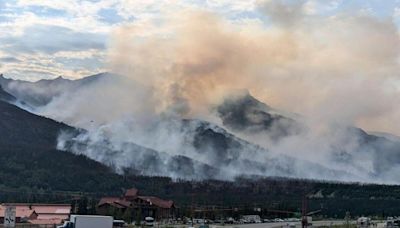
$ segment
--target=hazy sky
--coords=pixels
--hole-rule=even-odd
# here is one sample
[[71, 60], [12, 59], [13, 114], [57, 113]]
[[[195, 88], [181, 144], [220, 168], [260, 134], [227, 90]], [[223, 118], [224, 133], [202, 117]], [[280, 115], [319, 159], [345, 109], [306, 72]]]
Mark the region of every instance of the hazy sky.
[[[204, 9], [214, 12], [233, 23], [261, 23], [268, 26], [271, 21], [257, 9], [257, 1], [253, 0], [234, 1], [228, 0], [191, 0], [185, 1], [159, 0], [40, 0], [0, 0], [0, 71], [8, 77], [29, 80], [37, 80], [43, 78], [53, 78], [61, 75], [68, 78], [77, 78], [107, 70], [107, 50], [110, 44], [114, 29], [126, 24], [146, 25], [148, 23], [163, 23], [162, 15], [183, 9]], [[308, 0], [302, 6], [305, 13], [311, 16], [314, 15], [332, 17], [342, 14], [366, 14], [386, 20], [392, 20], [398, 28], [400, 24], [400, 0]], [[284, 1], [290, 4], [297, 1]]]

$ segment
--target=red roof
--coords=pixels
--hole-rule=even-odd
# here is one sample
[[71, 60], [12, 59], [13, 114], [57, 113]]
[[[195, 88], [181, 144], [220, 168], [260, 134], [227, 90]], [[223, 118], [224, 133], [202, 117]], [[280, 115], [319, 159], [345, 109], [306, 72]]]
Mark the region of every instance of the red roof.
[[130, 207], [131, 205], [131, 203], [130, 202], [125, 200], [118, 197], [102, 197], [98, 205], [99, 206], [103, 206], [101, 205], [107, 204], [111, 205], [115, 207], [122, 208]]
[[40, 215], [42, 214], [61, 215], [69, 215], [71, 211], [71, 205], [49, 205], [43, 204], [45, 205], [31, 205], [31, 207], [36, 213]]
[[151, 196], [138, 196], [138, 198], [139, 198], [150, 203], [151, 204], [161, 208], [166, 208], [168, 209], [173, 207], [174, 206], [174, 202], [170, 200], [164, 200], [157, 197]]
[[98, 205], [99, 207], [103, 205], [107, 204], [114, 207], [121, 208], [125, 208], [135, 206], [135, 199], [139, 199], [157, 207], [168, 209], [174, 207], [174, 202], [170, 200], [164, 200], [157, 197], [151, 196], [138, 196], [138, 191], [136, 188], [127, 189], [123, 197], [102, 197]]
[[42, 214], [38, 215], [37, 219], [42, 220], [56, 219], [63, 220], [67, 220], [69, 217], [69, 215], [65, 214], [66, 215], [52, 214]]
[[42, 225], [57, 224], [62, 224], [63, 220], [61, 219], [35, 219], [33, 220], [28, 220], [29, 223], [34, 224]]
[[[61, 219], [67, 219], [70, 213], [71, 209], [71, 205], [65, 204], [8, 204], [16, 207], [16, 216], [21, 218], [25, 217], [29, 217], [31, 219], [49, 219], [47, 218], [63, 220]], [[5, 205], [1, 205], [0, 208], [0, 216], [4, 216]]]
[[126, 190], [125, 195], [125, 197], [137, 197], [138, 193], [138, 190], [136, 188], [133, 188]]
[[[16, 217], [23, 218], [30, 218], [31, 216], [34, 217], [35, 215], [35, 211], [31, 209], [24, 207], [16, 207]], [[0, 208], [0, 217], [4, 217], [5, 211], [6, 206], [1, 205]]]

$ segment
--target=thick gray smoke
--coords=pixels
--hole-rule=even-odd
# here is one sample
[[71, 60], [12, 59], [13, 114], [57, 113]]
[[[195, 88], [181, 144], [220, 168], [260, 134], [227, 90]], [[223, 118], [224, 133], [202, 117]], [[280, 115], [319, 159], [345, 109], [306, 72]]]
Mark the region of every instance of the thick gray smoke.
[[[84, 86], [73, 88], [54, 96], [46, 103], [35, 110], [41, 114], [86, 130], [80, 134], [63, 133], [60, 137], [59, 148], [83, 154], [114, 167], [119, 172], [134, 172], [149, 175], [166, 175], [174, 177], [231, 179], [239, 175], [255, 175], [284, 176], [338, 180], [400, 183], [400, 144], [395, 141], [369, 135], [354, 126], [370, 130], [400, 133], [399, 125], [394, 124], [400, 115], [399, 102], [399, 42], [398, 30], [391, 20], [362, 15], [351, 15], [342, 14], [331, 17], [308, 15], [303, 2], [293, 4], [282, 1], [266, 1], [259, 4], [259, 11], [265, 13], [265, 21], [228, 22], [211, 13], [188, 10], [165, 16], [163, 23], [126, 25], [115, 30], [109, 56], [110, 71], [119, 76], [105, 77]], [[249, 94], [269, 105], [262, 104]]]

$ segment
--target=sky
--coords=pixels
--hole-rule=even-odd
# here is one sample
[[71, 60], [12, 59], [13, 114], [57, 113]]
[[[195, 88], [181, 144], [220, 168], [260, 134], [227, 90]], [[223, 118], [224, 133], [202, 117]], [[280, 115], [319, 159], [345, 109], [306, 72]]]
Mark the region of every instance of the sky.
[[[163, 15], [169, 15], [183, 9], [200, 9], [212, 12], [232, 23], [251, 23], [269, 26], [272, 20], [260, 12], [257, 0], [232, 1], [228, 0], [190, 0], [184, 1], [162, 0], [52, 0], [0, 0], [0, 70], [6, 77], [33, 81], [43, 79], [49, 79], [61, 76], [72, 79], [79, 78], [101, 72], [108, 71], [108, 50], [113, 41], [113, 35], [118, 28], [127, 24], [142, 25], [163, 23]], [[304, 0], [302, 6], [305, 14], [332, 17], [341, 13], [362, 14], [370, 15], [385, 20], [392, 20], [398, 28], [400, 24], [400, 0]], [[295, 1], [286, 0], [291, 4], [296, 4]]]

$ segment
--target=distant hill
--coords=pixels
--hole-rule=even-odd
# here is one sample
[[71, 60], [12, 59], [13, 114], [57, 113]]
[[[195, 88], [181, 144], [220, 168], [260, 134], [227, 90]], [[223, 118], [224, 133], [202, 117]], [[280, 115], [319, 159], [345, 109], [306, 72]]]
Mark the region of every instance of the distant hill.
[[34, 82], [9, 79], [0, 74], [0, 84], [6, 92], [12, 95], [30, 106], [35, 107], [42, 106], [48, 104], [53, 98], [58, 96], [65, 92], [69, 91], [73, 91], [83, 86], [93, 83], [97, 82], [110, 76], [107, 72], [94, 75], [76, 80], [67, 79], [60, 77], [53, 79], [44, 79]]
[[[123, 181], [122, 177], [116, 174], [109, 168], [84, 156], [57, 150], [56, 146], [58, 134], [62, 130], [77, 131], [71, 127], [47, 118], [35, 115], [6, 102], [0, 100], [0, 192], [2, 187], [27, 188], [76, 191], [88, 191], [95, 192], [99, 191], [110, 192], [117, 190], [123, 186]], [[0, 89], [0, 94], [5, 93]]]
[[[400, 180], [400, 175], [397, 175], [400, 165], [400, 137], [384, 133], [368, 133], [360, 128], [349, 126], [338, 126], [332, 128], [338, 132], [333, 134], [341, 135], [345, 139], [340, 143], [333, 143], [328, 146], [331, 153], [327, 155], [332, 163], [342, 165], [348, 170], [355, 168], [361, 168], [356, 165], [361, 161], [369, 160], [372, 166], [367, 170], [360, 170], [365, 176], [369, 176], [369, 179], [386, 179], [395, 182]], [[306, 135], [308, 130], [301, 122], [302, 117], [293, 114], [283, 113], [272, 108], [256, 99], [246, 91], [227, 98], [216, 108], [217, 114], [222, 121], [223, 126], [235, 133], [250, 135], [260, 138], [269, 138], [274, 142], [297, 135]], [[326, 175], [327, 179], [338, 179], [336, 178], [330, 178]], [[308, 164], [307, 167], [313, 167]]]
[[16, 106], [0, 100], [0, 143], [4, 145], [25, 146], [33, 148], [50, 148], [54, 149], [56, 146], [58, 133], [62, 130], [70, 130], [74, 129], [66, 125], [47, 118], [35, 115]]
[[[143, 170], [162, 166], [165, 158], [162, 153], [132, 144], [125, 145], [134, 151], [144, 150], [142, 155], [150, 157], [149, 163], [143, 163], [135, 169], [127, 170], [120, 175], [115, 173], [110, 167], [79, 154], [79, 147], [90, 147], [96, 151], [98, 144], [86, 144], [82, 141], [75, 145], [75, 153], [55, 149], [59, 131], [77, 132], [78, 130], [64, 124], [28, 112], [0, 99], [0, 202], [76, 202], [69, 191], [90, 198], [95, 206], [98, 197], [106, 195], [119, 195], [124, 189], [135, 186], [143, 192], [174, 200], [182, 212], [190, 214], [191, 205], [211, 205], [227, 208], [239, 208], [241, 213], [254, 213], [254, 206], [262, 208], [262, 215], [271, 217], [294, 216], [277, 214], [267, 211], [274, 210], [300, 211], [303, 195], [308, 196], [309, 210], [317, 210], [322, 208], [321, 215], [342, 218], [348, 210], [353, 215], [396, 215], [400, 209], [400, 186], [393, 186], [327, 182], [282, 178], [251, 176], [237, 178], [233, 181], [205, 180], [201, 181], [173, 180], [167, 177], [141, 176]], [[199, 120], [184, 120], [182, 127], [198, 126], [194, 129], [196, 142], [194, 146], [199, 154], [205, 153], [204, 147], [212, 146], [216, 157], [223, 165], [236, 164], [234, 148], [245, 147], [252, 150], [262, 150], [255, 145], [246, 145], [245, 141], [236, 138], [232, 135], [205, 122], [195, 123]], [[187, 157], [178, 156], [170, 158], [176, 173], [180, 171], [190, 174], [199, 170], [193, 168], [194, 161]], [[200, 168], [207, 169], [210, 180], [219, 171], [200, 163]], [[105, 148], [111, 156], [122, 152]], [[380, 139], [365, 134], [366, 141]], [[266, 167], [259, 164], [253, 164], [256, 169]], [[0, 90], [0, 94], [4, 94], [9, 97], [4, 91]], [[274, 160], [268, 165], [274, 165]]]
[[0, 100], [7, 102], [12, 102], [16, 101], [16, 98], [10, 94], [3, 90], [2, 86], [0, 84]]
[[225, 99], [223, 103], [219, 105], [216, 109], [218, 115], [221, 119], [224, 126], [234, 131], [243, 131], [247, 133], [254, 134], [262, 132], [270, 134], [273, 139], [277, 139], [298, 133], [305, 127], [290, 117], [288, 117], [256, 99], [247, 91], [242, 91], [231, 97]]
[[211, 179], [216, 177], [221, 170], [216, 167], [211, 166], [182, 155], [172, 155], [165, 152], [161, 152], [132, 143], [123, 143], [119, 148], [113, 147], [108, 141], [92, 141], [85, 137], [78, 137], [74, 138], [68, 137], [68, 139], [60, 149], [77, 154], [82, 154], [92, 159], [107, 165], [112, 168], [116, 172], [126, 175], [136, 175], [159, 176], [165, 175], [167, 173], [173, 176], [175, 175], [182, 178], [189, 179]]
[[[81, 142], [88, 139], [84, 137], [71, 140], [68, 148], [62, 148], [77, 154], [84, 154], [89, 157], [112, 167], [117, 170], [134, 170], [137, 174], [150, 175], [167, 175], [189, 179], [194, 178], [231, 178], [236, 175], [255, 175], [337, 179], [344, 177], [348, 180], [360, 180], [381, 179], [390, 181], [400, 177], [395, 170], [400, 164], [400, 141], [383, 134], [375, 135], [366, 132], [359, 128], [348, 126], [340, 126], [337, 134], [346, 135], [346, 139], [341, 142], [326, 145], [331, 166], [312, 161], [308, 162], [286, 155], [274, 154], [269, 145], [258, 146], [256, 142], [251, 141], [252, 137], [260, 139], [269, 139], [269, 143], [273, 144], [298, 135], [307, 134], [308, 128], [303, 124], [301, 116], [277, 110], [258, 100], [248, 92], [244, 91], [226, 99], [214, 109], [216, 115], [221, 121], [221, 126], [202, 120], [178, 120], [178, 133], [184, 136], [182, 148], [171, 151], [133, 143], [122, 143], [120, 150], [107, 139], [102, 139], [96, 142], [92, 141]], [[74, 96], [72, 91], [85, 90], [87, 85], [100, 87], [112, 82], [115, 75], [104, 73], [76, 80], [69, 80], [60, 77], [52, 80], [42, 80], [35, 82], [28, 82], [0, 77], [0, 84], [7, 88], [6, 92], [19, 101], [35, 107], [46, 105], [54, 98], [64, 93]], [[371, 166], [366, 169], [358, 164], [363, 159], [370, 159]], [[335, 164], [339, 164], [342, 170], [337, 170]], [[158, 168], [165, 160], [163, 169]], [[137, 160], [137, 154], [146, 154], [141, 156]], [[351, 173], [355, 169], [358, 173]], [[296, 153], [294, 147], [292, 153]]]

